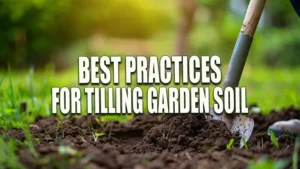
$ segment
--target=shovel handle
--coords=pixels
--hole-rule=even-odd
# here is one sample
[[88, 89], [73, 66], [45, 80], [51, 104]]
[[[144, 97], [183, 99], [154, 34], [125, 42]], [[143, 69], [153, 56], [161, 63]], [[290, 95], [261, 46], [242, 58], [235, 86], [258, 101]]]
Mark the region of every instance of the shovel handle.
[[264, 8], [266, 1], [267, 0], [250, 0], [250, 2], [247, 9], [246, 15], [244, 19], [242, 28], [241, 29], [241, 33], [248, 36], [253, 37], [254, 35], [258, 24]]
[[[263, 11], [266, 1], [267, 0], [250, 0], [240, 33], [236, 42], [230, 61], [227, 73], [224, 81], [223, 88], [229, 87], [233, 87], [233, 88], [238, 86], [246, 61], [252, 42], [256, 29]], [[228, 120], [231, 121], [236, 116], [233, 114], [229, 114], [223, 113], [223, 117]]]

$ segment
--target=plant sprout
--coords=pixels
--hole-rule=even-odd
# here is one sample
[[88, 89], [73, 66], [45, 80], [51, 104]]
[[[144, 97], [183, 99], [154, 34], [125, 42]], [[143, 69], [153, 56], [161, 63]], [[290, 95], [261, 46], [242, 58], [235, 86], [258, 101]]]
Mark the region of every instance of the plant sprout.
[[279, 144], [275, 135], [274, 131], [272, 130], [270, 130], [271, 139], [276, 148], [280, 149], [279, 148]]
[[246, 150], [248, 150], [248, 146], [246, 141], [244, 137], [243, 136], [242, 141]]
[[102, 132], [100, 133], [92, 133], [93, 137], [95, 142], [97, 142], [99, 137], [101, 137], [105, 135], [106, 134]]
[[232, 137], [229, 142], [226, 146], [226, 147], [228, 150], [231, 149], [232, 146], [234, 142], [234, 139]]

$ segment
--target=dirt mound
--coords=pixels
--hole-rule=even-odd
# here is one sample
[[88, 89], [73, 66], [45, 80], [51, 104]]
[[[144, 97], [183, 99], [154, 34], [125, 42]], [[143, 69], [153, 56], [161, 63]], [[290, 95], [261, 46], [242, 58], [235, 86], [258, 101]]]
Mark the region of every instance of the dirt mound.
[[143, 153], [155, 151], [158, 152], [166, 151], [167, 152], [178, 153], [183, 151], [190, 152], [196, 152], [203, 153], [211, 150], [212, 149], [225, 149], [227, 144], [231, 138], [237, 139], [237, 136], [232, 134], [231, 133], [223, 122], [219, 121], [212, 121], [208, 122], [203, 115], [169, 115], [163, 117], [161, 124], [153, 127], [146, 135], [141, 143], [137, 145], [132, 147], [134, 153]]
[[[114, 121], [100, 122], [96, 120], [97, 116], [81, 116], [78, 118], [73, 117], [62, 121], [55, 116], [46, 118], [38, 117], [35, 123], [30, 126], [30, 131], [33, 137], [35, 147], [40, 156], [35, 158], [26, 148], [19, 151], [19, 160], [28, 168], [59, 168], [59, 166], [65, 168], [82, 168], [87, 165], [89, 168], [110, 169], [132, 168], [137, 169], [177, 168], [181, 169], [222, 168], [245, 168], [249, 160], [255, 160], [262, 157], [267, 157], [275, 159], [283, 158], [288, 159], [291, 163], [291, 158], [294, 148], [295, 139], [284, 135], [278, 138], [280, 147], [276, 148], [273, 144], [270, 138], [266, 133], [267, 127], [275, 121], [299, 117], [299, 110], [293, 108], [289, 108], [276, 112], [272, 112], [270, 116], [254, 115], [250, 115], [255, 121], [256, 125], [252, 136], [248, 142], [249, 150], [237, 148], [239, 139], [236, 134], [231, 134], [223, 122], [217, 121], [207, 121], [203, 115], [194, 115], [190, 114], [178, 115], [167, 115], [160, 119], [160, 116], [151, 116], [145, 115], [137, 116], [131, 120], [125, 123], [121, 123]], [[25, 140], [24, 134], [21, 130], [15, 129], [7, 130], [6, 136], [15, 138], [21, 141]], [[68, 146], [82, 153], [62, 155], [59, 150], [62, 145]], [[232, 137], [236, 140], [233, 149], [227, 150], [226, 145]]]

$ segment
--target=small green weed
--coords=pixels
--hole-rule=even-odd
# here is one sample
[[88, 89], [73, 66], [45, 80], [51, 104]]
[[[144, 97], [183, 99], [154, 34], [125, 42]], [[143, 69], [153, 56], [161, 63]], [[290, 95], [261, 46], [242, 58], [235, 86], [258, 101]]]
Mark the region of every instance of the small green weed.
[[234, 139], [232, 137], [229, 142], [226, 146], [226, 147], [228, 150], [231, 149], [232, 146], [234, 142]]
[[242, 137], [242, 141], [246, 150], [248, 150], [248, 146], [246, 141], [244, 137]]
[[105, 135], [106, 134], [102, 132], [100, 133], [92, 133], [93, 137], [95, 142], [97, 142], [99, 137], [101, 137]]
[[275, 147], [279, 149], [279, 144], [275, 135], [274, 131], [272, 130], [270, 130], [271, 139]]

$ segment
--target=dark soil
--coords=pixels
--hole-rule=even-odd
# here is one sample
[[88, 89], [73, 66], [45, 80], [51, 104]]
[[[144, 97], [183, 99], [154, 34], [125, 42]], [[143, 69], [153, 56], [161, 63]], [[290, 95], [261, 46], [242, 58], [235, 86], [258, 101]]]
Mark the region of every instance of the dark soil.
[[[266, 116], [258, 114], [252, 114], [249, 116], [255, 120], [255, 127], [252, 136], [248, 142], [249, 150], [238, 148], [238, 142], [239, 138], [235, 134], [231, 134], [223, 122], [217, 121], [206, 121], [203, 115], [168, 115], [164, 117], [143, 115], [137, 116], [126, 123], [121, 123], [114, 121], [110, 122], [98, 123], [95, 119], [96, 116], [86, 116], [74, 117], [61, 121], [56, 116], [45, 118], [37, 117], [36, 122], [30, 126], [30, 131], [34, 139], [34, 145], [40, 157], [33, 156], [28, 149], [20, 147], [18, 152], [21, 163], [28, 168], [32, 169], [39, 168], [67, 168], [74, 169], [87, 167], [93, 169], [157, 169], [161, 168], [166, 169], [172, 169], [176, 168], [181, 169], [233, 169], [246, 168], [249, 160], [256, 160], [263, 157], [267, 157], [271, 159], [286, 159], [290, 162], [287, 168], [291, 168], [291, 157], [294, 150], [295, 139], [286, 135], [281, 136], [278, 140], [280, 147], [279, 149], [275, 147], [266, 132], [269, 125], [279, 120], [286, 120], [294, 118], [300, 118], [300, 110], [289, 108], [277, 112], [273, 111], [270, 115]], [[15, 138], [21, 142], [25, 140], [25, 136], [22, 130], [15, 129], [7, 130], [6, 137]], [[64, 155], [58, 151], [61, 145], [72, 147], [71, 148], [81, 153], [74, 154], [70, 152]], [[226, 145], [232, 137], [236, 140], [233, 147], [229, 150], [226, 149]], [[106, 133], [95, 140], [92, 133]]]

